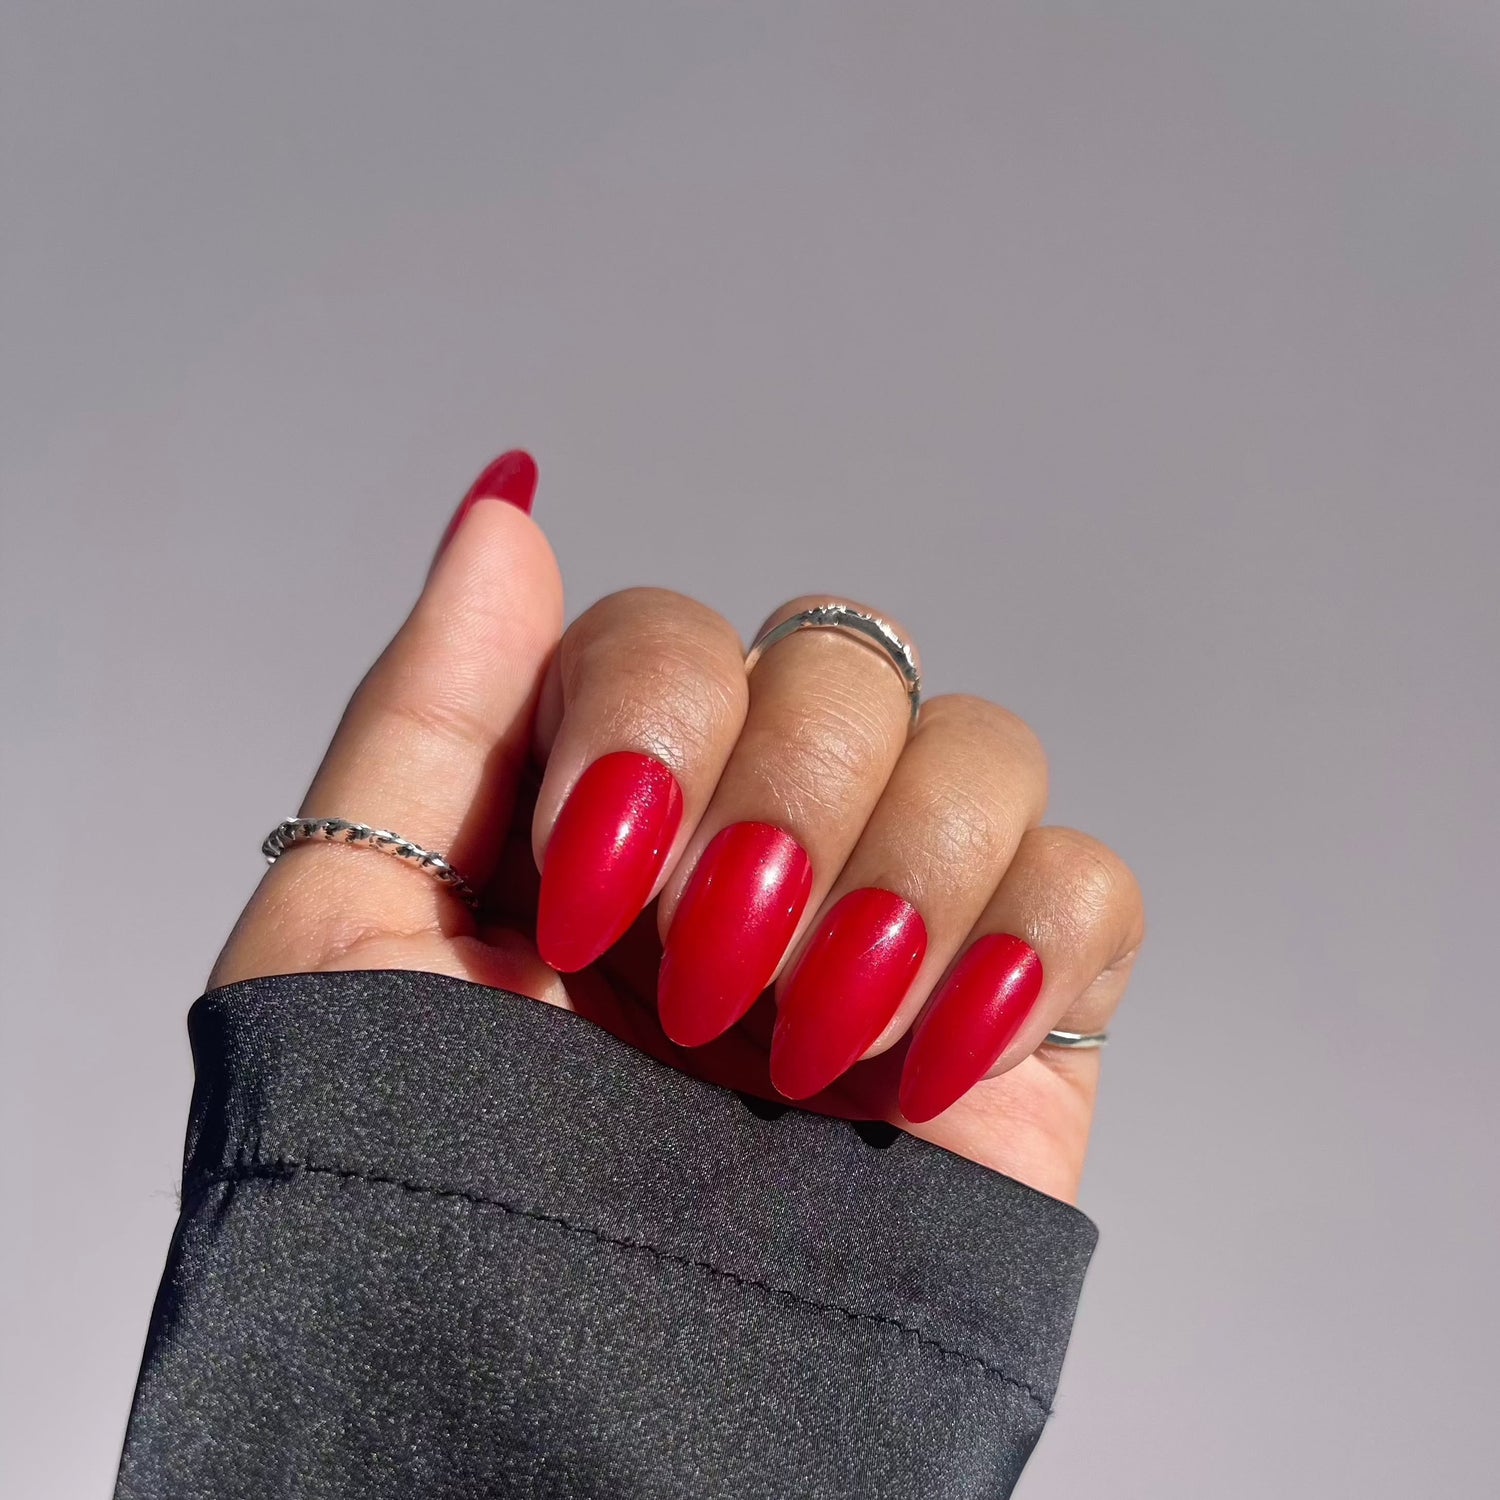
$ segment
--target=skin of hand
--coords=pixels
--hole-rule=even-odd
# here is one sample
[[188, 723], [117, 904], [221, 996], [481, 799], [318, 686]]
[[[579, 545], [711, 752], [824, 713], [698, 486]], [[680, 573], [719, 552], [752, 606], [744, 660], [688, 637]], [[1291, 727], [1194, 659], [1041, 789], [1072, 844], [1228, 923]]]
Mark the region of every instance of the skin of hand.
[[[901, 677], [880, 651], [835, 630], [801, 630], [770, 648], [747, 678], [739, 634], [706, 605], [657, 589], [632, 589], [595, 603], [565, 631], [559, 566], [530, 512], [537, 470], [527, 455], [512, 451], [485, 470], [454, 517], [411, 614], [355, 692], [300, 813], [370, 823], [445, 854], [483, 899], [476, 913], [420, 871], [368, 850], [313, 843], [293, 847], [265, 874], [217, 962], [210, 988], [272, 973], [413, 968], [452, 975], [574, 1011], [675, 1068], [756, 1096], [857, 1120], [881, 1120], [1070, 1203], [1078, 1196], [1102, 1055], [1045, 1045], [1048, 1030], [1104, 1031], [1124, 992], [1145, 929], [1140, 887], [1119, 856], [1083, 833], [1043, 825], [1048, 771], [1037, 737], [1011, 713], [973, 696], [930, 699], [913, 730]], [[767, 626], [835, 595], [789, 600]]]

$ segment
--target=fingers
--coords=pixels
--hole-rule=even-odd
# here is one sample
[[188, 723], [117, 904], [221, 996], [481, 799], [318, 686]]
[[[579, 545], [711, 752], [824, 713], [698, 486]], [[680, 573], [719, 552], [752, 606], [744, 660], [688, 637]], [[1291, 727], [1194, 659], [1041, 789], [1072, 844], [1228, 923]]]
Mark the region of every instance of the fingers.
[[[479, 890], [499, 859], [520, 771], [529, 753], [535, 705], [543, 670], [561, 635], [562, 587], [547, 539], [527, 515], [536, 486], [536, 465], [524, 453], [510, 453], [485, 470], [457, 512], [414, 609], [352, 698], [302, 807], [302, 816], [343, 818], [382, 827], [444, 855]], [[462, 918], [465, 909], [437, 884], [392, 859], [327, 844], [305, 844], [287, 852], [266, 876], [215, 971], [215, 981], [294, 966], [315, 966], [366, 931], [417, 931]]]
[[698, 824], [743, 724], [748, 696], [739, 635], [722, 617], [693, 600], [661, 590], [634, 589], [604, 599], [568, 629], [546, 687], [538, 720], [538, 742], [547, 763], [533, 822], [533, 843], [541, 878], [537, 926], [537, 946], [546, 961], [561, 972], [575, 972], [594, 962], [623, 935], [653, 895], [678, 847]]
[[[997, 1077], [1033, 1052], [1053, 1028], [1087, 1033], [1105, 1030], [1125, 990], [1135, 954], [1144, 937], [1144, 909], [1138, 882], [1118, 855], [1086, 835], [1062, 828], [1037, 828], [1026, 834], [994, 897], [977, 922], [962, 956], [932, 997], [913, 1030], [900, 1082], [900, 1112], [916, 1124], [942, 1114], [981, 1080]], [[1100, 1054], [1047, 1051], [1054, 1064], [1096, 1074]]]
[[[1139, 893], [1123, 864], [1081, 835], [1037, 831], [1047, 800], [1046, 760], [1034, 734], [1013, 714], [970, 696], [933, 700], [912, 735], [902, 678], [882, 652], [836, 631], [792, 634], [764, 655], [747, 684], [739, 638], [723, 619], [692, 600], [655, 590], [631, 590], [597, 604], [566, 635], [540, 702], [537, 742], [548, 763], [532, 832], [541, 879], [537, 932], [542, 957], [565, 973], [586, 968], [617, 942], [657, 892], [664, 950], [657, 989], [661, 1026], [675, 1044], [700, 1047], [725, 1033], [782, 972], [769, 1069], [783, 1095], [803, 1100], [826, 1089], [858, 1060], [892, 1048], [922, 1015], [918, 1035], [889, 1061], [890, 1094], [904, 1059], [910, 1066], [904, 1101], [922, 1119], [1035, 1048], [1066, 1009], [1096, 1010], [1118, 998], [1129, 964], [1120, 945], [1139, 940]], [[774, 624], [816, 601], [794, 600], [771, 617]]]
[[[658, 1006], [663, 1029], [679, 1045], [700, 1046], [719, 1036], [742, 1017], [775, 976], [808, 911], [816, 910], [845, 863], [901, 754], [908, 732], [909, 704], [900, 675], [883, 652], [840, 631], [810, 630], [791, 634], [766, 652], [751, 675], [748, 717], [707, 810], [663, 892], [660, 915], [665, 950], [658, 981]], [[767, 629], [828, 598], [793, 600], [770, 616]]]
[[899, 1038], [989, 902], [1026, 829], [1041, 820], [1047, 797], [1047, 763], [1034, 733], [1013, 714], [975, 697], [953, 696], [931, 701], [800, 951], [781, 980], [770, 1062], [772, 1081], [785, 1096], [802, 1100], [823, 1090], [860, 1058]]

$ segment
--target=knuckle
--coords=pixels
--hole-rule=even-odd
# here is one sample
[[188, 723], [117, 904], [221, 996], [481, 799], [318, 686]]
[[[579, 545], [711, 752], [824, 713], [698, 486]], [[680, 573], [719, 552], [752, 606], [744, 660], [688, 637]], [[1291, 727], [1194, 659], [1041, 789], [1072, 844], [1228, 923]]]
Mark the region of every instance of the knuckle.
[[423, 743], [437, 743], [468, 752], [491, 747], [496, 728], [471, 706], [460, 685], [451, 684], [438, 676], [417, 681], [404, 676], [394, 680], [382, 673], [367, 680], [360, 693], [379, 715]]
[[633, 588], [608, 596], [593, 605], [573, 623], [563, 640], [562, 658], [565, 675], [583, 674], [597, 665], [610, 672], [625, 670], [664, 671], [679, 669], [743, 679], [741, 646], [737, 632], [722, 615], [691, 598], [662, 589]]
[[1137, 950], [1144, 936], [1144, 910], [1139, 884], [1132, 870], [1116, 852], [1087, 834], [1069, 828], [1047, 827], [1028, 834], [1027, 866], [1037, 886], [1030, 908], [1041, 914], [1037, 920], [1051, 928], [1054, 937], [1075, 946], [1088, 946], [1102, 933], [1112, 934], [1117, 960]]
[[803, 716], [757, 735], [747, 757], [770, 795], [801, 819], [841, 815], [853, 796], [886, 761], [890, 735], [883, 715], [851, 696], [845, 699], [831, 698], [815, 721]]
[[1016, 786], [1024, 788], [1026, 805], [1039, 817], [1046, 804], [1049, 778], [1048, 760], [1040, 738], [1026, 721], [997, 703], [969, 694], [947, 694], [928, 701], [923, 708], [919, 734], [939, 734], [977, 766], [988, 768], [1002, 781], [1013, 801]]
[[678, 770], [709, 758], [725, 727], [738, 710], [738, 701], [727, 687], [708, 678], [669, 668], [662, 670], [639, 668], [618, 673], [611, 685], [611, 702], [598, 719], [597, 732], [605, 739], [634, 744]]
[[721, 614], [689, 596], [656, 587], [634, 587], [603, 597], [582, 614], [568, 633], [577, 637], [577, 645], [585, 649], [600, 645], [622, 645], [630, 651], [661, 641], [688, 642], [705, 656], [718, 660], [726, 654], [738, 660], [742, 649], [737, 631]]
[[973, 881], [976, 872], [993, 872], [1002, 866], [1012, 850], [1015, 836], [1012, 823], [1002, 808], [967, 784], [945, 780], [928, 784], [915, 810], [924, 829], [921, 839], [932, 872], [950, 872], [945, 884], [965, 887]]
[[676, 768], [706, 753], [742, 720], [748, 696], [738, 635], [723, 617], [695, 600], [658, 588], [633, 588], [604, 598], [579, 617], [564, 638], [559, 659], [564, 698], [570, 703], [590, 699], [601, 733], [635, 741]]
[[958, 735], [988, 749], [1003, 748], [1007, 753], [1045, 764], [1045, 754], [1038, 736], [1020, 716], [994, 702], [970, 694], [946, 694], [929, 700], [923, 708], [923, 722], [940, 728], [947, 734]]

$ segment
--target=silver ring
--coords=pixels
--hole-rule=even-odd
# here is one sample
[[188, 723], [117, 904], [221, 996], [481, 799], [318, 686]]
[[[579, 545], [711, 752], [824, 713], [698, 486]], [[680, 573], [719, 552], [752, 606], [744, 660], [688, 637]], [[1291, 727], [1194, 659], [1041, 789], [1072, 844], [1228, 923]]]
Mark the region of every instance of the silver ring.
[[479, 902], [473, 890], [445, 858], [391, 832], [337, 818], [320, 819], [292, 818], [280, 823], [263, 841], [262, 850], [268, 864], [274, 864], [286, 849], [297, 843], [316, 841], [347, 844], [370, 848], [406, 861], [444, 885], [469, 906], [477, 909]]
[[1053, 1030], [1047, 1034], [1044, 1044], [1066, 1049], [1079, 1050], [1092, 1050], [1104, 1047], [1108, 1040], [1108, 1032], [1084, 1033]]
[[921, 676], [912, 647], [884, 619], [842, 603], [828, 602], [797, 613], [761, 634], [752, 644], [746, 657], [745, 666], [748, 674], [770, 647], [798, 631], [806, 629], [835, 629], [851, 635], [881, 651], [897, 669], [910, 702], [910, 719], [912, 726], [917, 722], [921, 701]]

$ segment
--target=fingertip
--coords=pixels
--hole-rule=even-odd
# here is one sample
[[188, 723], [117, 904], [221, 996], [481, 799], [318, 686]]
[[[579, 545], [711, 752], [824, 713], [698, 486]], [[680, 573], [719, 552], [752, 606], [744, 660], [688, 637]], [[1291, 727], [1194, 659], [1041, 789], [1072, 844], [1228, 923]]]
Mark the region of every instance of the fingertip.
[[1036, 951], [1024, 940], [1004, 932], [979, 937], [967, 950], [914, 1027], [901, 1078], [898, 1097], [901, 1111], [912, 1123], [922, 1123], [944, 1112], [993, 1070], [1034, 1012], [1043, 987], [1042, 963]]
[[684, 810], [681, 787], [671, 769], [653, 756], [623, 750], [596, 759], [574, 785], [555, 822], [542, 859], [536, 942], [543, 958], [561, 972], [577, 972], [596, 961], [623, 936], [648, 903], [675, 842]]
[[501, 501], [526, 515], [531, 516], [539, 481], [539, 468], [533, 456], [525, 450], [517, 448], [502, 453], [482, 469], [467, 491], [444, 531], [434, 561], [446, 551], [476, 506], [487, 500]]
[[[508, 505], [483, 504], [474, 511], [450, 546], [435, 560], [414, 610], [414, 618], [423, 621], [428, 650], [448, 658], [467, 679], [529, 676], [538, 689], [564, 624], [562, 579], [547, 537], [528, 516]], [[530, 721], [528, 713], [527, 740], [529, 753]]]
[[488, 498], [505, 501], [527, 514], [531, 514], [538, 486], [539, 472], [537, 463], [529, 452], [520, 448], [507, 450], [483, 470], [471, 488], [469, 499], [473, 501]]

